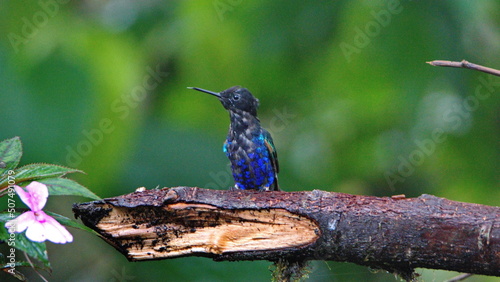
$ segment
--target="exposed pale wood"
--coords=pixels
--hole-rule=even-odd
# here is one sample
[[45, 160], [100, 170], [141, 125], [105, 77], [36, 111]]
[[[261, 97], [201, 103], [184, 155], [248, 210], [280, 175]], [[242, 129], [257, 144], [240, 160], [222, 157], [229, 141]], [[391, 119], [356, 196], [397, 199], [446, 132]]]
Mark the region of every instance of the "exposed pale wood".
[[148, 209], [143, 208], [138, 211], [127, 208], [115, 207], [109, 204], [103, 204], [101, 208], [110, 211], [95, 226], [106, 238], [110, 236], [113, 244], [125, 247], [129, 260], [141, 260], [180, 257], [196, 253], [218, 255], [225, 252], [254, 251], [304, 246], [313, 242], [319, 237], [319, 226], [313, 221], [305, 217], [291, 213], [283, 209], [255, 210], [234, 210], [218, 209], [212, 205], [199, 204], [175, 203], [166, 205], [155, 212], [155, 219], [151, 218]]

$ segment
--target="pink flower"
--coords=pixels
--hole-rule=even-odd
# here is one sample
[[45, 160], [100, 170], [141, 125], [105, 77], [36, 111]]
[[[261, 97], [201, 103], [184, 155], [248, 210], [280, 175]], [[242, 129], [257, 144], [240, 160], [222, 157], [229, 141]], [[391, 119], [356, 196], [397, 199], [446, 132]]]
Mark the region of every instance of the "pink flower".
[[35, 242], [41, 242], [48, 240], [54, 243], [58, 243], [62, 244], [72, 242], [73, 238], [71, 234], [58, 222], [52, 217], [43, 212], [42, 209], [46, 203], [48, 195], [47, 185], [34, 181], [25, 187], [27, 191], [16, 185], [15, 189], [20, 198], [31, 210], [24, 213], [12, 220], [8, 221], [5, 225], [11, 233], [14, 232], [20, 233], [26, 230], [26, 237]]

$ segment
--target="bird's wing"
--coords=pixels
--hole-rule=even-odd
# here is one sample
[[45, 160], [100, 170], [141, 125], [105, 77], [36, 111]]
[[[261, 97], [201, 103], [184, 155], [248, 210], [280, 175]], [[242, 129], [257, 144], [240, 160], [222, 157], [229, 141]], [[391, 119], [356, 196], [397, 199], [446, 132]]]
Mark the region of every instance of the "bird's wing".
[[277, 175], [278, 172], [279, 174], [279, 166], [276, 148], [275, 148], [272, 137], [268, 131], [264, 129], [262, 129], [264, 138], [264, 143], [270, 155], [272, 165]]

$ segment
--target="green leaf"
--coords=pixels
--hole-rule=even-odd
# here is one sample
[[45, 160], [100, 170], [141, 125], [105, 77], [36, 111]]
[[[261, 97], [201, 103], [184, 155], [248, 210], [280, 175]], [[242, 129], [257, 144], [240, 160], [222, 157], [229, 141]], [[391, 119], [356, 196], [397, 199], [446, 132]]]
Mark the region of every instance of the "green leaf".
[[13, 264], [15, 265], [13, 269], [11, 269], [11, 265], [3, 263], [1, 266], [2, 270], [7, 273], [11, 275], [15, 278], [21, 281], [27, 281], [26, 277], [21, 272], [17, 270], [20, 267], [31, 267], [31, 265], [27, 262], [22, 261], [20, 262], [17, 261]]
[[48, 258], [48, 255], [45, 242], [34, 242], [28, 239], [25, 235], [25, 233], [15, 233], [15, 248], [22, 251], [26, 252], [29, 256], [34, 258], [42, 262], [45, 267], [50, 268], [50, 262]]
[[[61, 177], [69, 173], [79, 172], [84, 173], [79, 170], [61, 166], [49, 164], [39, 163], [34, 163], [36, 164], [31, 164], [20, 167], [14, 170], [16, 172], [13, 176], [16, 183], [20, 183], [25, 181], [29, 181], [47, 178], [56, 177]], [[8, 184], [5, 178], [1, 184], [0, 182], [0, 187], [4, 187]]]
[[97, 200], [102, 199], [96, 195], [91, 191], [85, 187], [73, 180], [65, 178], [48, 178], [37, 181], [47, 185], [50, 195], [68, 195], [81, 196]]
[[[11, 275], [15, 278], [21, 281], [28, 281], [26, 278], [19, 270], [22, 267], [27, 267], [36, 269], [41, 270], [45, 270], [50, 272], [50, 268], [46, 267], [41, 267], [35, 264], [33, 264], [27, 261], [20, 260], [18, 256], [16, 254], [15, 261], [16, 262], [12, 262], [11, 259], [0, 253], [0, 268], [5, 272]], [[10, 256], [10, 247], [8, 252], [7, 250], [7, 256]], [[22, 257], [24, 259], [25, 259], [23, 255]], [[39, 275], [41, 275], [40, 272]]]
[[[4, 223], [15, 218], [21, 214], [21, 212], [10, 212], [2, 211], [4, 212], [0, 212], [0, 225], [4, 226]], [[0, 227], [0, 240], [4, 240], [8, 239], [8, 232], [7, 232], [6, 228], [1, 229]], [[2, 231], [4, 231], [7, 233], [2, 233]], [[6, 234], [7, 236], [3, 236]]]
[[70, 219], [66, 217], [52, 212], [46, 211], [46, 213], [54, 218], [60, 223], [66, 226], [71, 227], [90, 232], [96, 235], [100, 235], [99, 234], [90, 228], [74, 220]]
[[2, 175], [7, 171], [16, 168], [20, 161], [22, 154], [22, 145], [19, 137], [15, 137], [10, 139], [3, 140], [0, 144], [0, 175]]
[[[26, 252], [29, 256], [34, 258], [42, 262], [45, 267], [50, 268], [50, 263], [48, 259], [48, 255], [46, 249], [46, 245], [43, 241], [42, 243], [32, 241], [27, 238], [24, 233], [16, 233], [10, 234], [6, 228], [4, 222], [8, 220], [12, 219], [11, 214], [3, 211], [0, 215], [0, 222], [2, 222], [0, 225], [0, 238], [4, 241], [11, 247], [13, 247], [21, 251]], [[17, 215], [19, 213], [13, 213]]]
[[1, 213], [0, 214], [0, 240], [10, 245], [10, 234], [5, 226], [5, 224], [6, 222], [15, 218], [21, 214], [21, 213], [16, 212], [14, 213], [3, 212]]

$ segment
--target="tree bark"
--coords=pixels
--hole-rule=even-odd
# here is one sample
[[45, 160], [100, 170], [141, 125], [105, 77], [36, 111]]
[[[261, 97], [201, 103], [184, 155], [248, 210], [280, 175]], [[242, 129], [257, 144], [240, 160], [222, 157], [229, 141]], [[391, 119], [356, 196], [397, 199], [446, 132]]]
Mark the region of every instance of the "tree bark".
[[500, 207], [458, 202], [423, 194], [419, 198], [361, 196], [315, 190], [306, 192], [278, 192], [222, 191], [188, 187], [177, 188], [138, 191], [130, 194], [87, 203], [75, 204], [73, 210], [76, 216], [132, 261], [172, 258], [187, 256], [203, 256], [219, 260], [265, 260], [276, 261], [284, 259], [289, 261], [320, 260], [344, 261], [386, 270], [400, 275], [405, 279], [412, 279], [414, 268], [419, 267], [488, 275], [500, 276]]

